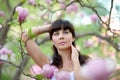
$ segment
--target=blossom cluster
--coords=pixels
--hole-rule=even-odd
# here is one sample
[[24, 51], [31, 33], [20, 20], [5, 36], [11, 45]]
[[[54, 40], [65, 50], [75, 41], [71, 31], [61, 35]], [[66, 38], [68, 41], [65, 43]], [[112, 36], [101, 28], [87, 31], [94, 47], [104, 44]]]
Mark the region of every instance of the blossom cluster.
[[[10, 60], [14, 60], [14, 56], [15, 56], [12, 51], [13, 50], [10, 50], [5, 47], [4, 47], [0, 49], [0, 59], [2, 60], [6, 60], [6, 61]], [[5, 63], [2, 61], [0, 61], [0, 65], [3, 64]]]
[[[38, 74], [40, 74], [44, 76], [48, 79], [52, 79], [55, 78], [55, 80], [70, 80], [70, 76], [69, 72], [65, 71], [58, 71], [60, 70], [56, 67], [52, 65], [47, 64], [42, 67], [44, 68], [38, 68], [38, 66], [34, 66], [33, 68], [37, 68], [38, 70], [33, 71], [36, 72]], [[35, 69], [31, 69], [31, 71], [33, 70]]]
[[[101, 58], [94, 58], [96, 59], [89, 60], [88, 63], [87, 63], [80, 68], [80, 72], [81, 76], [82, 76], [90, 80], [108, 80], [108, 79], [115, 69], [116, 68], [116, 64], [115, 61], [110, 58], [103, 58], [105, 59]], [[40, 68], [39, 66], [34, 66], [32, 70], [38, 74], [40, 74], [44, 76], [48, 79], [57, 80], [71, 80], [71, 77], [69, 72], [65, 71], [61, 71], [56, 67], [52, 65], [47, 64], [42, 67], [44, 68]]]
[[104, 58], [106, 59], [99, 58], [95, 58], [97, 59], [93, 59], [89, 61], [88, 62], [88, 63], [82, 67], [81, 71], [82, 75], [91, 80], [108, 80], [108, 79], [112, 73], [115, 69], [116, 68], [116, 64], [115, 61], [110, 58]]

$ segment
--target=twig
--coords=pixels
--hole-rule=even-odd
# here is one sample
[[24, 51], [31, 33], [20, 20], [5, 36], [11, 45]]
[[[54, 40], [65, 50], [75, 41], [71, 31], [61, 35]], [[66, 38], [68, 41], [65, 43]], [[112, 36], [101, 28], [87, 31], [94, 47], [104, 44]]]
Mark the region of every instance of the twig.
[[10, 64], [17, 68], [21, 68], [19, 66], [11, 62], [6, 60], [0, 59], [1, 62], [9, 63]]
[[94, 7], [86, 5], [81, 1], [77, 2], [83, 7], [86, 7], [94, 11], [98, 17], [101, 22], [107, 26], [108, 26], [108, 24], [102, 20], [102, 19], [98, 13], [99, 12], [95, 9], [96, 7], [94, 5]]
[[103, 36], [95, 32], [87, 32], [89, 33], [80, 34], [82, 33], [77, 33], [76, 37], [77, 35], [76, 39], [80, 38], [80, 37], [93, 36], [93, 35], [101, 39], [106, 41], [118, 51], [120, 51], [120, 50], [117, 44], [115, 43], [108, 37]]
[[113, 6], [114, 1], [113, 3], [113, 1], [115, 0], [111, 0], [111, 6], [109, 14], [108, 24], [108, 30], [110, 30], [110, 26], [109, 25], [110, 25], [111, 17]]

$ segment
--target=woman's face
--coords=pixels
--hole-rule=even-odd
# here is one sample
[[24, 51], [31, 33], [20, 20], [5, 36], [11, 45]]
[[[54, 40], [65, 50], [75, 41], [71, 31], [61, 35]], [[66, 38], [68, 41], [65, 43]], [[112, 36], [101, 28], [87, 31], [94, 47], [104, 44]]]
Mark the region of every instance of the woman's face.
[[52, 38], [52, 42], [54, 46], [58, 49], [65, 49], [70, 48], [70, 47], [72, 43], [75, 39], [73, 38], [72, 34], [69, 30], [69, 29], [65, 30], [58, 30], [54, 32], [53, 33]]

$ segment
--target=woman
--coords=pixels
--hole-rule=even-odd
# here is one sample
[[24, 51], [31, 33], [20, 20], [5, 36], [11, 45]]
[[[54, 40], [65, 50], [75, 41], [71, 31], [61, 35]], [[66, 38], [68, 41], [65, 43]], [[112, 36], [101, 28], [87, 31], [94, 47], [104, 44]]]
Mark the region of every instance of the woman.
[[74, 77], [74, 80], [85, 80], [84, 77], [81, 76], [80, 71], [81, 66], [86, 63], [89, 58], [88, 56], [85, 56], [81, 54], [80, 53], [75, 47], [75, 34], [73, 26], [69, 21], [60, 19], [58, 20], [57, 20], [50, 25], [48, 25], [41, 27], [36, 27], [32, 29], [33, 33], [37, 35], [47, 32], [49, 32], [51, 41], [52, 41], [54, 54], [53, 55], [52, 61], [50, 64], [50, 61], [47, 56], [43, 54], [41, 50], [40, 51], [39, 47], [33, 40], [29, 39], [27, 33], [23, 33], [22, 38], [22, 39], [25, 43], [26, 45], [26, 49], [29, 54], [34, 60], [41, 68], [45, 65], [48, 64], [54, 65], [55, 66], [61, 71], [73, 72], [74, 74], [70, 76]]

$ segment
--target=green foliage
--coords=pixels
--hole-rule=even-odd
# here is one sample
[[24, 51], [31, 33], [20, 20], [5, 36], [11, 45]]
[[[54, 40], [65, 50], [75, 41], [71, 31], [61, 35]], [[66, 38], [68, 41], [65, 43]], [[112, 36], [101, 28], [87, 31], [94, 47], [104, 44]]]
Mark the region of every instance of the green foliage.
[[120, 56], [117, 55], [119, 54], [118, 52], [115, 56], [118, 64], [120, 64]]
[[28, 0], [21, 0], [21, 2], [26, 2]]
[[2, 74], [2, 78], [0, 79], [5, 80], [12, 80], [11, 77], [11, 75], [7, 75], [6, 73], [4, 74]]
[[33, 33], [30, 27], [28, 30], [28, 36], [31, 40], [32, 39], [37, 35]]
[[[31, 28], [35, 26], [42, 25], [47, 24], [45, 23], [50, 23], [59, 18], [70, 20], [73, 24], [78, 23], [78, 25], [75, 25], [75, 30], [81, 34], [84, 34], [90, 32], [95, 32], [101, 35], [106, 35], [105, 32], [106, 30], [101, 31], [101, 30], [99, 29], [104, 28], [99, 24], [100, 22], [93, 23], [85, 25], [82, 24], [81, 19], [86, 17], [80, 17], [82, 12], [90, 18], [89, 14], [90, 15], [94, 13], [90, 7], [94, 7], [98, 12], [99, 15], [102, 16], [108, 14], [106, 6], [108, 0], [104, 0], [104, 2], [102, 3], [100, 3], [96, 0], [76, 0], [81, 2], [82, 6], [80, 4], [79, 8], [78, 13], [70, 13], [66, 11], [68, 10], [58, 10], [59, 9], [61, 8], [61, 3], [58, 3], [58, 0], [51, 0], [52, 2], [52, 4], [47, 4], [45, 1], [47, 0], [35, 0], [37, 1], [37, 5], [36, 6], [30, 5], [28, 5], [27, 0], [18, 0], [12, 1], [8, 0], [9, 3], [10, 1], [10, 5], [12, 9], [10, 11], [9, 9], [5, 2], [7, 0], [0, 0], [0, 3], [2, 3], [0, 6], [0, 10], [3, 10], [5, 13], [5, 17], [0, 17], [0, 24], [2, 24], [6, 22], [5, 20], [9, 18], [11, 13], [11, 11], [18, 3], [19, 2], [23, 2], [24, 4], [20, 6], [23, 6], [28, 9], [29, 9], [29, 14], [26, 20], [22, 26], [23, 29], [28, 29], [28, 35], [31, 40], [37, 36], [33, 33]], [[76, 44], [80, 47], [80, 51], [82, 54], [86, 54], [89, 55], [94, 54], [98, 56], [107, 56], [104, 54], [105, 52], [109, 54], [109, 51], [111, 51], [115, 52], [116, 55], [115, 56], [118, 63], [120, 62], [120, 56], [116, 53], [114, 48], [109, 44], [106, 42], [102, 43], [102, 42], [98, 44], [99, 43], [92, 38], [96, 36], [91, 35], [87, 36], [81, 37], [80, 38], [76, 40]], [[19, 65], [21, 61], [20, 49], [19, 45], [20, 39], [17, 38], [20, 36], [20, 32], [19, 28], [20, 30], [19, 24], [17, 20], [18, 13], [15, 13], [13, 17], [11, 18], [14, 19], [7, 24], [9, 24], [11, 25], [8, 33], [6, 39], [6, 43], [5, 45], [9, 46], [9, 47], [14, 53], [16, 57], [15, 56], [15, 61], [12, 63]], [[52, 45], [50, 41], [48, 41], [41, 45], [39, 45], [40, 49], [49, 57], [51, 57], [53, 52], [52, 53], [51, 45]], [[2, 80], [11, 80], [13, 75], [12, 74], [14, 73], [15, 69], [12, 65], [12, 70], [7, 72], [7, 71], [3, 71], [5, 72], [2, 74]], [[90, 39], [91, 40], [93, 40], [94, 42], [94, 45], [90, 47], [85, 47], [85, 42]], [[42, 75], [37, 75], [35, 76], [36, 80], [48, 80]], [[29, 73], [30, 63], [34, 64], [34, 61], [30, 60], [28, 63], [27, 67], [25, 68], [26, 72], [28, 71]], [[113, 42], [115, 43], [119, 43], [119, 37], [114, 37]], [[45, 37], [47, 36], [43, 35], [42, 37], [37, 37], [39, 42]], [[65, 2], [63, 4], [69, 4], [71, 0], [65, 0]], [[4, 70], [6, 69], [7, 70], [8, 68], [8, 64], [7, 67], [4, 67]], [[76, 23], [75, 19], [79, 19]], [[26, 52], [25, 48], [24, 47], [24, 52]], [[59, 11], [54, 12], [55, 10], [57, 10]], [[10, 72], [11, 74], [11, 75], [9, 74]], [[67, 5], [66, 8], [68, 7]], [[105, 8], [100, 8], [103, 7]], [[30, 74], [29, 76], [31, 76]], [[61, 16], [58, 16], [59, 15]], [[87, 20], [86, 21], [87, 23]]]
[[49, 79], [45, 78], [45, 76], [39, 74], [38, 73], [35, 77], [36, 80], [47, 80]]

